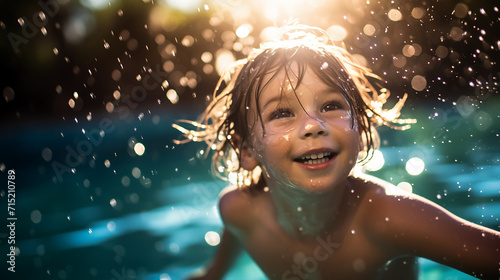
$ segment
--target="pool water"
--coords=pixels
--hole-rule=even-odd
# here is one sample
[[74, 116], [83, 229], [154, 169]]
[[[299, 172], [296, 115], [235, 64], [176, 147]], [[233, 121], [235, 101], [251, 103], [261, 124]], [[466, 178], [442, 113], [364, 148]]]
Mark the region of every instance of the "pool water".
[[[12, 126], [4, 126], [3, 131], [12, 138], [2, 137], [1, 180], [7, 180], [7, 170], [16, 169], [16, 219], [15, 240], [19, 250], [14, 273], [7, 271], [4, 261], [0, 274], [2, 279], [182, 279], [211, 259], [218, 247], [208, 244], [217, 241], [217, 233], [221, 233], [222, 227], [216, 207], [218, 193], [227, 185], [209, 174], [209, 162], [200, 155], [201, 144], [174, 145], [172, 140], [180, 135], [169, 126], [178, 115], [170, 112], [159, 112], [140, 118], [121, 120], [104, 116], [94, 116], [90, 122], [83, 117], [77, 121], [70, 120], [31, 121]], [[436, 118], [436, 109], [414, 105], [409, 113], [420, 120], [413, 129], [403, 132], [381, 129], [384, 168], [370, 173], [394, 183], [407, 182], [413, 185], [413, 191], [428, 198], [464, 218], [498, 230], [500, 207], [500, 124], [495, 106], [498, 100], [492, 98], [490, 105], [485, 105], [475, 113], [491, 119], [487, 124], [471, 116], [465, 118], [454, 111], [449, 111], [447, 120]], [[475, 279], [460, 272], [420, 258], [420, 279]], [[259, 269], [245, 253], [225, 279], [266, 279]], [[405, 165], [413, 156], [422, 159], [426, 169], [419, 175], [409, 175]], [[108, 130], [100, 141], [91, 141], [86, 137], [106, 119], [113, 129]], [[5, 228], [0, 233], [0, 250], [3, 256], [8, 253], [7, 234]], [[82, 162], [72, 160], [70, 150], [79, 150], [88, 154]], [[139, 141], [146, 149], [141, 157], [133, 148]], [[461, 116], [460, 125], [449, 121], [452, 116]], [[6, 192], [2, 187], [2, 208], [6, 208]], [[0, 219], [7, 220], [7, 209], [0, 211]]]

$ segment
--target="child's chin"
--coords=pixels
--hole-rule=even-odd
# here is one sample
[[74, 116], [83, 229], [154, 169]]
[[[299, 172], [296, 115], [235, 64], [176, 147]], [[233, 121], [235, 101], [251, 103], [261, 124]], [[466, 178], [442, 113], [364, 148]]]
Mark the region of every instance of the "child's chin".
[[309, 184], [300, 186], [299, 188], [303, 189], [302, 190], [312, 194], [320, 194], [329, 192], [333, 190], [334, 188], [332, 185], [321, 182], [310, 182]]

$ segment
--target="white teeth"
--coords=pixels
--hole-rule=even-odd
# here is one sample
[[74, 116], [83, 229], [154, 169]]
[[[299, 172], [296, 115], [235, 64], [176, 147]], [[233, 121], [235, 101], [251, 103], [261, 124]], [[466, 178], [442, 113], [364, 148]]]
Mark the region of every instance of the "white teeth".
[[311, 159], [305, 162], [307, 164], [318, 164], [323, 163], [328, 161], [328, 158], [323, 158], [319, 159]]
[[305, 161], [305, 163], [310, 164], [315, 164], [322, 163], [328, 161], [328, 156], [332, 154], [331, 153], [325, 152], [323, 153], [319, 153], [307, 155], [303, 157], [300, 158], [300, 159]]

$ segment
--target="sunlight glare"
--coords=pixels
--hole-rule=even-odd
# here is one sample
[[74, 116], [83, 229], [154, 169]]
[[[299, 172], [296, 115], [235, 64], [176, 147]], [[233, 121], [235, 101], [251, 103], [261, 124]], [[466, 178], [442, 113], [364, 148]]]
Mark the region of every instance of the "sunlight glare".
[[216, 54], [216, 61], [215, 66], [218, 74], [221, 75], [221, 74], [229, 65], [235, 61], [235, 58], [232, 52], [228, 50], [220, 49]]
[[169, 7], [171, 7], [179, 10], [186, 13], [196, 12], [202, 5], [202, 1], [198, 0], [181, 0], [183, 1], [175, 0], [164, 0], [163, 2]]
[[236, 35], [240, 38], [246, 38], [251, 32], [253, 28], [250, 24], [242, 24], [241, 26], [237, 28], [236, 33]]
[[326, 32], [328, 33], [332, 40], [337, 41], [342, 41], [346, 38], [347, 34], [347, 31], [342, 26], [338, 25], [333, 25], [328, 28], [327, 28]]

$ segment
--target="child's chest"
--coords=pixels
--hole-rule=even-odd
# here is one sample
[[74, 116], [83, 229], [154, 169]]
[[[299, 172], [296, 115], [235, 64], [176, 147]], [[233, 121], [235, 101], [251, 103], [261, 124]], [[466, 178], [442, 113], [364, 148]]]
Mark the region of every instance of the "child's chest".
[[359, 228], [353, 227], [342, 232], [319, 235], [306, 242], [300, 241], [288, 235], [274, 225], [269, 225], [264, 222], [243, 238], [242, 243], [249, 254], [270, 279], [291, 280], [307, 279], [311, 280], [320, 279], [375, 279], [379, 270], [389, 259], [388, 255], [383, 253]]

